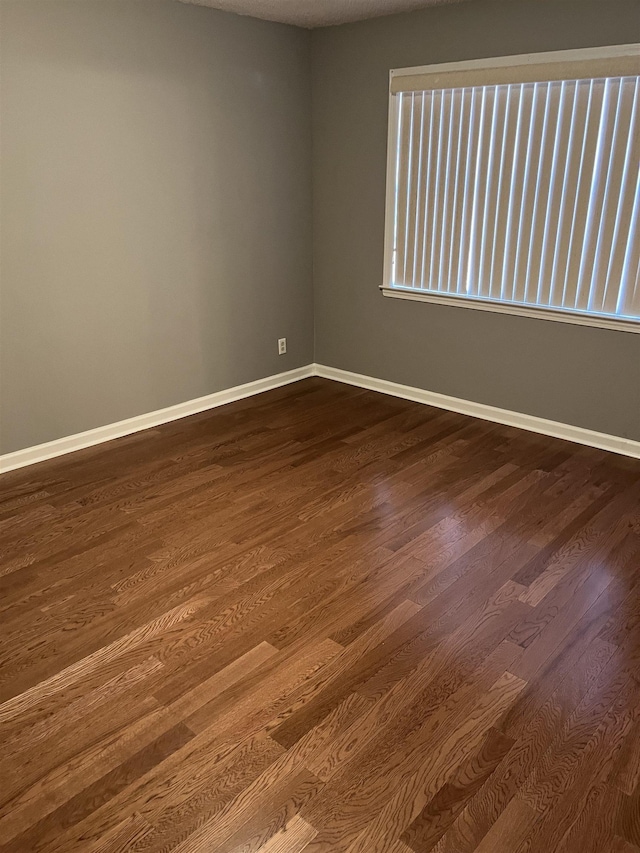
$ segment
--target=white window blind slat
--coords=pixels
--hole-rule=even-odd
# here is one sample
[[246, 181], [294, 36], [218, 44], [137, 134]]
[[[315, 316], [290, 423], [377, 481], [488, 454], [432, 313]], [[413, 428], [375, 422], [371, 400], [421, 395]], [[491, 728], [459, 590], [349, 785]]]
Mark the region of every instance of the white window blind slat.
[[452, 208], [451, 213], [452, 226], [449, 237], [449, 251], [446, 280], [442, 280], [443, 288], [449, 293], [457, 285], [454, 262], [459, 252], [459, 238], [463, 208], [462, 204], [464, 180], [464, 166], [466, 158], [466, 148], [468, 144], [469, 124], [469, 111], [466, 106], [468, 98], [468, 90], [461, 90], [455, 101], [458, 128], [457, 135], [455, 157]]
[[[629, 97], [625, 98], [625, 87], [621, 81], [617, 81], [617, 92], [615, 96], [615, 112], [609, 145], [608, 164], [605, 157], [606, 172], [604, 182], [602, 204], [600, 209], [589, 295], [589, 310], [602, 311], [604, 307], [606, 286], [607, 260], [613, 247], [613, 233], [618, 202], [623, 192], [622, 179], [622, 169], [630, 124]], [[624, 133], [625, 139], [620, 138]]]
[[513, 139], [509, 140], [509, 129], [515, 125], [511, 118], [511, 114], [515, 113], [513, 101], [511, 94], [511, 86], [497, 88], [498, 107], [495, 126], [497, 179], [494, 183], [495, 193], [491, 198], [490, 210], [487, 216], [487, 248], [486, 263], [483, 267], [483, 276], [488, 282], [489, 295], [493, 298], [500, 298], [500, 283], [496, 274], [496, 264], [498, 256], [504, 251], [504, 240], [500, 241], [503, 231], [499, 228], [501, 210], [505, 203], [505, 192], [508, 184], [505, 178], [506, 165], [508, 161], [509, 150], [508, 145], [513, 150]]
[[539, 172], [542, 138], [545, 122], [545, 90], [536, 83], [533, 88], [533, 102], [525, 163], [525, 173], [521, 191], [520, 217], [516, 245], [516, 255], [513, 280], [511, 288], [511, 299], [524, 301], [525, 295], [530, 242], [536, 196], [537, 178]]
[[544, 208], [544, 196], [548, 186], [551, 160], [550, 141], [554, 120], [552, 88], [550, 84], [541, 86], [540, 103], [541, 119], [540, 136], [535, 138], [533, 156], [535, 163], [535, 169], [529, 194], [531, 205], [526, 221], [523, 252], [526, 253], [526, 267], [523, 271], [524, 280], [521, 290], [517, 292], [517, 299], [530, 304], [535, 304], [537, 300], [536, 264], [539, 258], [539, 242], [544, 225], [541, 221], [541, 212]]
[[560, 188], [560, 195], [553, 252], [553, 259], [549, 274], [549, 305], [564, 304], [566, 279], [566, 265], [564, 261], [570, 257], [570, 242], [573, 210], [582, 162], [582, 148], [580, 144], [581, 137], [579, 128], [586, 125], [590, 100], [590, 88], [580, 87], [576, 81], [571, 84], [573, 90], [571, 111], [568, 119], [569, 123], [567, 135], [567, 154], [563, 169], [559, 168], [563, 173]]
[[487, 118], [489, 112], [488, 105], [489, 98], [487, 88], [482, 88], [481, 93], [481, 102], [479, 120], [477, 128], [477, 137], [474, 154], [474, 173], [472, 197], [470, 206], [471, 212], [471, 218], [469, 228], [469, 247], [464, 277], [466, 296], [477, 295], [477, 257], [479, 249], [479, 230], [481, 223], [481, 207], [486, 186], [483, 185], [487, 163], [485, 152], [488, 142], [489, 130]]
[[[572, 98], [571, 85], [563, 82], [560, 87], [555, 89], [558, 99], [555, 126], [553, 133], [553, 147], [550, 154], [550, 172], [545, 214], [542, 223], [542, 240], [537, 279], [536, 302], [540, 305], [549, 305], [551, 296], [553, 265], [559, 230], [559, 224], [563, 206], [562, 185], [559, 166], [561, 161], [563, 142], [570, 134], [570, 126], [567, 122], [567, 115], [571, 108], [569, 103]], [[567, 173], [570, 165], [568, 157], [565, 163]]]
[[572, 200], [572, 210], [571, 221], [568, 232], [568, 242], [567, 253], [564, 259], [564, 275], [562, 304], [568, 307], [575, 306], [579, 271], [582, 256], [580, 252], [579, 236], [584, 234], [589, 196], [588, 168], [595, 156], [596, 148], [598, 115], [594, 83], [590, 81], [588, 85], [588, 99], [580, 150], [580, 161], [575, 186], [571, 186], [571, 194], [566, 201]]
[[582, 247], [574, 307], [583, 310], [590, 310], [592, 274], [597, 242], [597, 222], [598, 214], [604, 201], [604, 192], [605, 186], [604, 177], [606, 152], [610, 150], [611, 142], [612, 107], [613, 96], [612, 92], [614, 80], [605, 80], [603, 89], [598, 126], [598, 133], [589, 189], [589, 201], [586, 213], [585, 228], [582, 238]]
[[[500, 109], [500, 87], [492, 87], [488, 92], [488, 100], [491, 106], [491, 117], [487, 116], [488, 139], [486, 143], [487, 147], [486, 166], [482, 193], [484, 200], [481, 205], [480, 242], [477, 280], [476, 284], [477, 292], [484, 293], [487, 287], [490, 291], [490, 282], [486, 265], [490, 256], [493, 234], [492, 223], [498, 186], [498, 179], [494, 180], [494, 176], [497, 172], [496, 163], [498, 135], [498, 121]], [[446, 229], [446, 222], [442, 225]]]
[[420, 129], [418, 147], [418, 180], [415, 199], [416, 208], [414, 233], [413, 237], [414, 243], [414, 254], [412, 276], [412, 280], [416, 281], [419, 269], [421, 269], [421, 256], [423, 252], [423, 248], [420, 237], [422, 233], [424, 224], [424, 217], [426, 212], [421, 204], [421, 188], [424, 182], [424, 165], [426, 161], [424, 147], [425, 125], [425, 98], [421, 92], [417, 105], [420, 116]]
[[640, 167], [636, 183], [634, 203], [631, 225], [624, 258], [622, 278], [618, 303], [618, 312], [624, 315], [633, 315], [640, 304]]
[[466, 138], [466, 149], [462, 174], [463, 192], [459, 239], [459, 250], [454, 267], [455, 273], [455, 292], [460, 295], [465, 292], [466, 283], [464, 279], [464, 259], [467, 251], [471, 204], [472, 164], [475, 160], [476, 147], [474, 143], [477, 124], [477, 114], [479, 110], [479, 90], [471, 88], [470, 93], [468, 132]]
[[419, 154], [419, 120], [416, 114], [416, 106], [417, 96], [412, 94], [409, 99], [409, 121], [411, 150], [409, 156], [409, 176], [406, 195], [406, 222], [405, 245], [405, 276], [408, 280], [412, 280], [415, 252], [415, 225], [417, 206], [418, 184], [413, 178], [414, 173], [417, 169]]
[[436, 247], [441, 228], [440, 221], [443, 196], [444, 162], [446, 155], [446, 138], [448, 122], [448, 105], [445, 91], [439, 93], [439, 102], [437, 106], [440, 118], [438, 129], [438, 142], [434, 157], [435, 169], [433, 184], [433, 204], [429, 243], [429, 281], [438, 281], [436, 275], [437, 268], [436, 263], [437, 254]]
[[396, 255], [397, 271], [397, 281], [401, 284], [406, 283], [405, 268], [406, 245], [404, 237], [406, 231], [407, 191], [410, 179], [409, 160], [406, 153], [410, 145], [411, 138], [410, 131], [410, 117], [408, 107], [411, 99], [403, 96], [399, 101], [400, 107], [398, 119], [398, 151], [396, 181], [396, 240], [394, 250]]
[[509, 180], [509, 189], [508, 202], [506, 208], [506, 223], [504, 228], [499, 229], [504, 235], [502, 268], [500, 282], [500, 298], [504, 301], [511, 297], [511, 293], [507, 283], [513, 280], [514, 270], [512, 263], [514, 249], [516, 225], [516, 216], [519, 208], [518, 201], [518, 187], [523, 185], [525, 162], [521, 147], [526, 134], [525, 126], [526, 122], [524, 87], [519, 86], [517, 115], [513, 155]]
[[619, 196], [605, 282], [605, 292], [603, 304], [604, 311], [608, 313], [616, 313], [623, 302], [623, 296], [617, 283], [622, 282], [625, 242], [624, 238], [627, 224], [633, 222], [634, 185], [632, 178], [633, 167], [636, 163], [640, 172], [640, 128], [638, 120], [640, 96], [640, 79], [636, 79], [634, 90], [629, 99], [631, 103], [631, 113], [629, 121], [629, 133], [627, 141], [621, 178], [621, 190]]
[[[444, 165], [445, 175], [443, 193], [442, 216], [441, 222], [447, 222], [453, 211], [453, 202], [452, 195], [455, 178], [453, 171], [454, 145], [457, 138], [457, 125], [459, 118], [458, 99], [454, 98], [455, 93], [450, 91], [447, 98], [448, 123], [446, 149], [446, 161]], [[452, 229], [440, 227], [438, 235], [439, 240], [438, 253], [438, 280], [443, 290], [447, 287], [448, 273], [449, 245], [451, 241]]]

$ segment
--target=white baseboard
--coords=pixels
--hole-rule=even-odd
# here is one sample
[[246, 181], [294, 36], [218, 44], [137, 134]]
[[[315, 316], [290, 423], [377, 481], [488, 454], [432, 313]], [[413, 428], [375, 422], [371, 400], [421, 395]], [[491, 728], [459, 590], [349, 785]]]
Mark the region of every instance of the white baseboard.
[[211, 394], [206, 396], [122, 421], [0, 456], [0, 474], [131, 434], [210, 409], [289, 384], [315, 375], [314, 365], [310, 364], [305, 366]]
[[640, 459], [640, 442], [495, 407], [318, 364], [310, 364], [303, 367], [214, 393], [200, 398], [43, 444], [0, 456], [0, 472], [7, 472], [160, 425], [295, 382], [313, 375], [490, 421]]
[[633, 440], [601, 433], [587, 429], [495, 407], [392, 382], [322, 365], [315, 364], [315, 375], [363, 388], [498, 423], [549, 436], [640, 459], [640, 441]]

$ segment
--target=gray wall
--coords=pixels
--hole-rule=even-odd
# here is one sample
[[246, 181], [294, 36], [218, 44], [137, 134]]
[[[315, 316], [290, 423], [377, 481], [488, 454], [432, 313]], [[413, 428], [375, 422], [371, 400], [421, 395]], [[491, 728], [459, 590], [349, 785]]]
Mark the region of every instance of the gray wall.
[[[378, 291], [382, 273], [388, 70], [393, 67], [475, 57], [640, 40], [640, 0], [478, 0], [309, 33], [168, 0], [0, 0], [1, 19], [0, 452], [8, 452], [136, 415], [311, 362], [314, 357], [311, 237], [311, 65], [313, 59], [313, 185], [316, 360], [333, 366], [640, 440], [640, 336], [441, 306], [384, 299]], [[289, 355], [277, 357], [276, 337], [288, 337]]]
[[[166, 0], [1, 0], [2, 145], [0, 452], [7, 452], [123, 419], [312, 362], [310, 69], [308, 32]], [[276, 340], [286, 335], [289, 354], [278, 358]]]
[[630, 438], [640, 440], [640, 335], [436, 305], [384, 298], [377, 289], [382, 282], [388, 92], [388, 73], [391, 68], [508, 54], [583, 47], [640, 41], [640, 1], [636, 0], [475, 0], [314, 32], [312, 39], [313, 78], [314, 274], [317, 362], [336, 367]]

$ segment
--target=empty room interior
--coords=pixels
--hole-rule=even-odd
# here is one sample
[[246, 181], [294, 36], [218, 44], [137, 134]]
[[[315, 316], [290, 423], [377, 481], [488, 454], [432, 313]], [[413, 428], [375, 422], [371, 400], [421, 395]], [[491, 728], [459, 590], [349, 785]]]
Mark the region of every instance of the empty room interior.
[[0, 0], [0, 853], [640, 853], [640, 0]]

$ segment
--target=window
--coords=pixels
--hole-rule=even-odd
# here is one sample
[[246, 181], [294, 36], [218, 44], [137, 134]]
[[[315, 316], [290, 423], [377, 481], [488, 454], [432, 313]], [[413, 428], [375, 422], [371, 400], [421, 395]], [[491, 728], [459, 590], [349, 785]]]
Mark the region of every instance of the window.
[[407, 69], [391, 72], [390, 115], [384, 294], [640, 332], [640, 44], [623, 47], [575, 51]]

